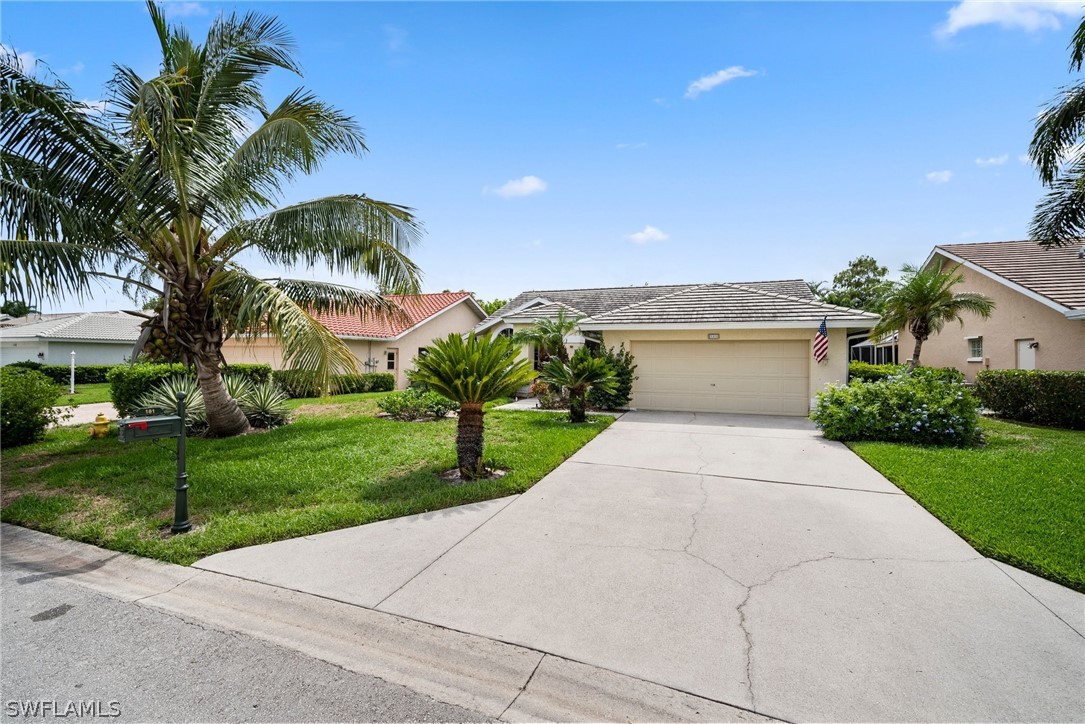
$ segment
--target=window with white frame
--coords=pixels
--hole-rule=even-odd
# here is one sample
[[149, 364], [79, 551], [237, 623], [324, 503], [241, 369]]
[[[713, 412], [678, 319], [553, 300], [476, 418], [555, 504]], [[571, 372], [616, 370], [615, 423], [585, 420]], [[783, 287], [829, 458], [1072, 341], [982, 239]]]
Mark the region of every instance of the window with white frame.
[[396, 371], [396, 353], [392, 351], [388, 351], [386, 354], [387, 358], [387, 369], [390, 371]]
[[968, 345], [968, 360], [982, 360], [983, 356], [983, 338], [980, 336], [965, 338]]

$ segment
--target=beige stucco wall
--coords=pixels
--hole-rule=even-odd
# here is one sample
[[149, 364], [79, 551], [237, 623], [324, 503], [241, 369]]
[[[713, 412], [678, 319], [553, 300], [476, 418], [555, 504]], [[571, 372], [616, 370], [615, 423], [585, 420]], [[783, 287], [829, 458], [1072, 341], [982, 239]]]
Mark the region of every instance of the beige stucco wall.
[[[460, 302], [451, 308], [420, 325], [397, 340], [343, 340], [358, 360], [359, 368], [362, 372], [391, 372], [395, 374], [397, 389], [404, 389], [409, 383], [405, 372], [413, 367], [412, 361], [417, 354], [419, 348], [429, 346], [434, 339], [446, 337], [451, 333], [463, 334], [471, 330], [482, 318], [467, 302]], [[223, 346], [223, 353], [228, 363], [255, 363], [270, 364], [274, 370], [283, 368], [281, 349], [276, 341], [262, 338], [250, 344], [231, 339]], [[387, 369], [387, 351], [396, 351], [395, 370]], [[377, 360], [377, 366], [370, 368], [364, 366], [365, 361], [371, 358]]]
[[[963, 372], [971, 382], [978, 371], [985, 369], [1013, 369], [1017, 367], [1017, 340], [1032, 339], [1040, 344], [1035, 353], [1036, 370], [1085, 370], [1085, 320], [1069, 320], [1061, 312], [1026, 296], [984, 275], [962, 266], [959, 270], [965, 280], [954, 288], [954, 292], [974, 292], [983, 294], [995, 300], [997, 306], [988, 320], [966, 313], [963, 326], [955, 322], [948, 323], [939, 334], [933, 335], [922, 345], [920, 364], [933, 367], [955, 367]], [[983, 362], [968, 362], [969, 352], [966, 337], [983, 336]], [[901, 362], [911, 358], [915, 339], [905, 330], [900, 335], [899, 350]]]

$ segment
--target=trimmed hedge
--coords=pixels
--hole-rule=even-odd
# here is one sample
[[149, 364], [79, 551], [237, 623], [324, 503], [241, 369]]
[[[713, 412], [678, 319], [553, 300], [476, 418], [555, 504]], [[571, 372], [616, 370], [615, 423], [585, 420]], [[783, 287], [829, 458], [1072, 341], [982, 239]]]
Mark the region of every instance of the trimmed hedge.
[[851, 361], [848, 368], [849, 376], [849, 381], [856, 380], [867, 382], [879, 381], [889, 377], [907, 374], [948, 382], [962, 383], [965, 378], [963, 373], [956, 369], [947, 367], [941, 368], [920, 366], [910, 371], [907, 365], [882, 364], [878, 365], [857, 361]]
[[1085, 372], [1040, 371], [1036, 370], [983, 370], [976, 375], [975, 392], [982, 405], [999, 415], [1014, 420], [1070, 429], [1085, 429]]
[[376, 404], [380, 409], [394, 419], [404, 421], [413, 421], [427, 419], [440, 419], [445, 417], [448, 413], [458, 409], [459, 404], [435, 392], [425, 390], [418, 388], [408, 388], [407, 390], [395, 392], [380, 399]]
[[[333, 385], [333, 394], [346, 394], [391, 391], [395, 389], [395, 376], [390, 373], [366, 373], [361, 374], [335, 375]], [[316, 383], [314, 373], [298, 370], [277, 370], [271, 373], [272, 378], [293, 398], [320, 397], [323, 392]]]
[[[110, 387], [110, 393], [114, 406], [122, 417], [129, 416], [140, 407], [138, 400], [150, 392], [161, 383], [177, 375], [194, 376], [195, 370], [179, 363], [168, 364], [156, 363], [140, 363], [131, 365], [119, 365], [110, 369], [107, 376]], [[272, 372], [269, 365], [251, 364], [235, 364], [227, 367], [226, 371], [237, 373], [249, 378], [256, 384], [263, 384], [270, 379]]]
[[965, 446], [975, 444], [980, 439], [976, 399], [963, 384], [914, 375], [898, 375], [872, 382], [854, 381], [845, 386], [832, 386], [819, 393], [811, 418], [827, 439], [846, 441], [868, 440], [936, 445]]
[[[69, 384], [71, 370], [69, 365], [47, 365], [30, 361], [10, 363], [9, 367], [17, 367], [35, 370], [46, 376], [58, 384], [64, 385]], [[75, 384], [94, 384], [108, 382], [107, 373], [116, 365], [75, 365]]]

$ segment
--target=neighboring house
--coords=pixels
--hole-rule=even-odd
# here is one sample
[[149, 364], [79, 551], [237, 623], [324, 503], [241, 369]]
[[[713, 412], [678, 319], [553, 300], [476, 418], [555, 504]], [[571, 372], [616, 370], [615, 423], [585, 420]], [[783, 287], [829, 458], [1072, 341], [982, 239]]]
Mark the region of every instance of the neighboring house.
[[[950, 323], [923, 344], [919, 361], [926, 366], [953, 367], [963, 371], [970, 382], [982, 369], [1085, 370], [1085, 261], [1079, 247], [1045, 249], [1030, 241], [999, 242], [941, 245], [934, 248], [924, 266], [944, 262], [948, 268], [957, 265], [964, 281], [953, 288], [955, 292], [976, 292], [992, 298], [997, 306], [988, 320], [965, 312], [962, 325]], [[910, 355], [914, 345], [914, 338], [905, 329], [900, 336], [901, 356]]]
[[[469, 292], [448, 292], [413, 296], [388, 296], [405, 311], [406, 319], [384, 318], [372, 316], [323, 314], [316, 317], [347, 344], [358, 360], [363, 372], [387, 372], [395, 375], [397, 389], [405, 388], [410, 383], [405, 373], [413, 368], [412, 359], [424, 352], [434, 339], [447, 337], [450, 333], [467, 334], [486, 314]], [[228, 363], [266, 363], [277, 369], [284, 367], [280, 346], [274, 339], [263, 337], [251, 341], [231, 339], [224, 344], [223, 354]]]
[[123, 312], [104, 312], [43, 315], [6, 321], [0, 329], [0, 365], [20, 361], [31, 361], [54, 365], [69, 365], [71, 360], [70, 353], [76, 352], [76, 365], [117, 364], [128, 361], [141, 331], [142, 318]]
[[[633, 354], [637, 367], [631, 406], [639, 409], [799, 415], [808, 415], [815, 393], [827, 384], [847, 380], [848, 335], [868, 330], [878, 322], [878, 315], [817, 302], [803, 280], [787, 281], [533, 291], [523, 293], [476, 327], [476, 331], [509, 335], [531, 325], [539, 317], [555, 317], [561, 307], [582, 318], [579, 327], [585, 337], [599, 339], [608, 347], [623, 345]], [[828, 330], [828, 357], [819, 364], [813, 357], [813, 339], [823, 318]], [[586, 342], [584, 336], [566, 339], [571, 348]]]

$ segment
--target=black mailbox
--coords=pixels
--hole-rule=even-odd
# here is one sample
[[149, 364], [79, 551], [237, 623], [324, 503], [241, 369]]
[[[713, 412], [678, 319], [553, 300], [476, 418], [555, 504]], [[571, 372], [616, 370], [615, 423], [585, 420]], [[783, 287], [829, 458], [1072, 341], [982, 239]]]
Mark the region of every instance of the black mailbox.
[[181, 417], [176, 415], [143, 416], [118, 420], [119, 442], [124, 443], [141, 440], [151, 440], [165, 438], [177, 438], [182, 435], [183, 425]]

